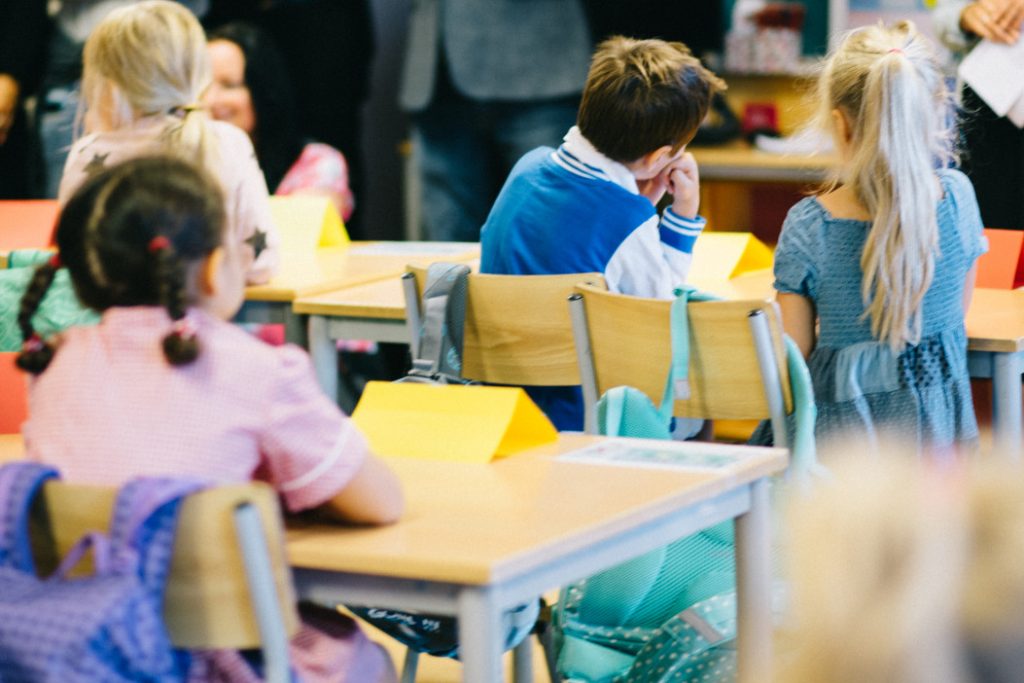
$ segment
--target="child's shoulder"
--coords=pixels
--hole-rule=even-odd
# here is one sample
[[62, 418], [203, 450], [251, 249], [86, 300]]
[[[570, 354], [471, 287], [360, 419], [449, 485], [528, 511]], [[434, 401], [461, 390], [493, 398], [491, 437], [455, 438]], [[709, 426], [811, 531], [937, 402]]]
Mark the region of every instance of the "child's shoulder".
[[812, 195], [805, 197], [792, 206], [787, 213], [785, 224], [787, 228], [810, 226], [822, 223], [830, 217], [829, 212], [817, 197]]
[[218, 151], [226, 163], [230, 167], [236, 159], [248, 157], [255, 158], [255, 150], [247, 133], [231, 123], [217, 120], [209, 121], [210, 130], [217, 141]]
[[954, 168], [945, 168], [937, 170], [937, 174], [944, 189], [952, 193], [954, 201], [959, 201], [964, 197], [969, 196], [973, 197], [974, 193], [973, 185], [967, 176], [961, 170]]

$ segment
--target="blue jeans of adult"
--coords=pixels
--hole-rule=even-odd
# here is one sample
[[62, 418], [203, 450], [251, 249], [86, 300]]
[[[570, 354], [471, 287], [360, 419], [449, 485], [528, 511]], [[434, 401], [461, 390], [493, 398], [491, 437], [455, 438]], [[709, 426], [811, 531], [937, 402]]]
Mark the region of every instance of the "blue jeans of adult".
[[523, 102], [503, 101], [478, 102], [441, 88], [428, 108], [414, 115], [413, 139], [418, 148], [422, 194], [422, 230], [427, 239], [453, 241], [477, 241], [490, 209], [510, 170], [523, 155], [539, 146], [557, 147], [568, 130], [575, 122], [579, 101], [577, 96]]

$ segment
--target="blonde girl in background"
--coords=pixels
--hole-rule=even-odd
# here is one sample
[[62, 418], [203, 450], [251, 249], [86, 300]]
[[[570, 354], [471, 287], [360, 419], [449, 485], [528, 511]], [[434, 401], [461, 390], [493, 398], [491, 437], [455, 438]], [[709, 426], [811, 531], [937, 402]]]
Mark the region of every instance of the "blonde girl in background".
[[915, 453], [913, 443], [909, 448], [886, 446], [886, 458], [851, 458], [832, 467], [833, 481], [818, 485], [812, 498], [800, 500], [788, 511], [789, 574], [792, 584], [791, 612], [776, 648], [780, 658], [776, 680], [788, 683], [851, 683], [886, 681], [905, 683], [1016, 683], [1024, 670], [1024, 575], [1019, 568], [1024, 549], [1024, 470], [1005, 459], [970, 460], [966, 466], [937, 466], [934, 461], [899, 456]]
[[967, 374], [964, 314], [973, 291], [976, 258], [987, 249], [973, 188], [961, 172], [950, 168], [950, 97], [930, 44], [907, 21], [890, 27], [870, 26], [851, 32], [826, 62], [819, 81], [820, 124], [833, 133], [841, 163], [835, 181], [819, 195], [802, 200], [789, 211], [780, 236], [775, 261], [775, 284], [786, 330], [808, 359], [818, 406], [817, 436], [824, 439], [848, 431], [873, 441], [880, 430], [897, 430], [925, 446], [944, 452], [976, 441], [978, 433]]
[[60, 185], [59, 199], [62, 206], [88, 177], [125, 159], [152, 153], [172, 153], [203, 164], [220, 184], [226, 197], [227, 227], [225, 238], [241, 246], [246, 260], [244, 274], [249, 285], [267, 281], [277, 269], [279, 238], [270, 213], [266, 184], [247, 134], [228, 124], [210, 120], [200, 101], [211, 80], [204, 33], [195, 16], [181, 4], [164, 0], [148, 0], [114, 10], [93, 30], [84, 47], [82, 88], [84, 135], [73, 144]]

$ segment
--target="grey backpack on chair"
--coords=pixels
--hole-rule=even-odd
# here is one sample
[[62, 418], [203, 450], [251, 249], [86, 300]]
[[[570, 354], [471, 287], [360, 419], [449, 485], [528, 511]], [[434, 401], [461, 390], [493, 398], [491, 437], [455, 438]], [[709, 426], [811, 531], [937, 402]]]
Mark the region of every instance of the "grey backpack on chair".
[[406, 302], [407, 315], [412, 335], [410, 347], [412, 355], [412, 367], [408, 375], [398, 381], [433, 383], [470, 383], [462, 378], [463, 327], [466, 311], [468, 276], [471, 270], [466, 264], [434, 263], [428, 267], [422, 297], [417, 297], [413, 273], [405, 274]]

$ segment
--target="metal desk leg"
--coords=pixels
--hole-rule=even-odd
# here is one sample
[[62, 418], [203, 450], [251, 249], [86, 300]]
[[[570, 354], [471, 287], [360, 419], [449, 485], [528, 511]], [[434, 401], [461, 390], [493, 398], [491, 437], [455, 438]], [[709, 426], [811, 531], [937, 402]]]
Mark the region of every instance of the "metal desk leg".
[[338, 395], [338, 365], [337, 348], [335, 342], [328, 333], [328, 319], [322, 316], [310, 315], [308, 322], [308, 337], [310, 353], [317, 379], [322, 389], [332, 400], [337, 401]]
[[303, 348], [308, 348], [308, 340], [306, 326], [305, 316], [293, 312], [289, 304], [284, 310], [285, 338], [287, 342], [298, 345]]
[[771, 548], [770, 537], [770, 507], [767, 479], [761, 479], [750, 484], [750, 509], [735, 520], [735, 543], [737, 579], [738, 640], [738, 664], [739, 680], [745, 683], [759, 682], [772, 680]]
[[1021, 373], [1020, 361], [1016, 353], [994, 353], [993, 358], [993, 404], [994, 440], [999, 451], [1015, 458], [1019, 458], [1022, 450], [1022, 424]]
[[532, 634], [528, 634], [514, 649], [513, 653], [513, 683], [533, 683], [533, 649], [534, 639]]
[[458, 608], [460, 655], [463, 663], [463, 682], [468, 683], [500, 683], [503, 677], [501, 661], [504, 635], [501, 628], [501, 615], [491, 590], [485, 587], [462, 588], [458, 600]]

